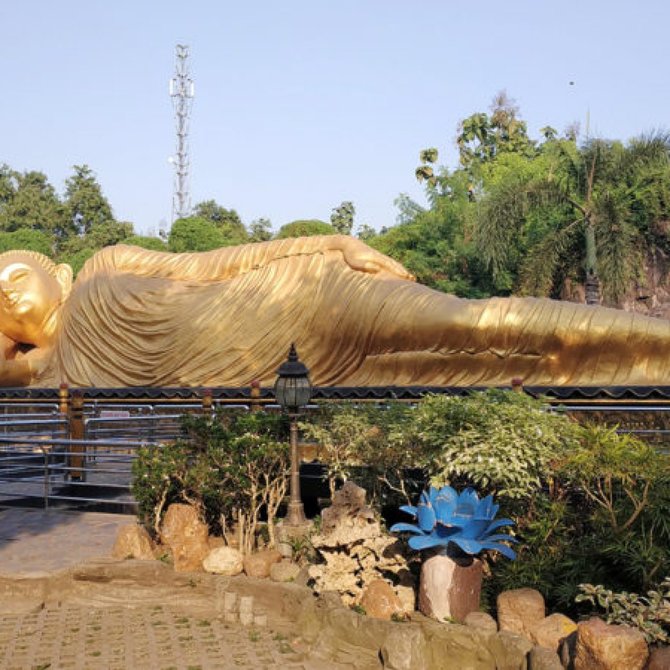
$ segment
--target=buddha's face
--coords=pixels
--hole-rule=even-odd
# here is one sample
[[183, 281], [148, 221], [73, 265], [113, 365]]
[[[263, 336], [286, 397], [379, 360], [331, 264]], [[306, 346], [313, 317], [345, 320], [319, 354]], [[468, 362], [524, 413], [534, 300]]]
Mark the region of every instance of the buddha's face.
[[54, 276], [38, 263], [29, 257], [5, 257], [0, 265], [0, 331], [15, 341], [32, 344], [39, 346], [49, 340], [55, 327], [55, 314], [65, 295], [66, 288], [58, 276]]

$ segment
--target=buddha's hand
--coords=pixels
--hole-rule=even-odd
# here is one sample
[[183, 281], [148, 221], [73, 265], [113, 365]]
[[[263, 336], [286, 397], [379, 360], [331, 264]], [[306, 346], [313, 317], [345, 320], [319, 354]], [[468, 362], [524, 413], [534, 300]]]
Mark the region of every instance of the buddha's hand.
[[41, 356], [33, 356], [10, 360], [0, 360], [0, 387], [20, 387], [30, 385], [46, 367], [47, 359]]
[[345, 236], [337, 236], [339, 249], [340, 248], [348, 265], [353, 269], [369, 273], [373, 273], [386, 272], [398, 278], [415, 281], [415, 277], [404, 268], [400, 263], [381, 253], [373, 249], [356, 238]]

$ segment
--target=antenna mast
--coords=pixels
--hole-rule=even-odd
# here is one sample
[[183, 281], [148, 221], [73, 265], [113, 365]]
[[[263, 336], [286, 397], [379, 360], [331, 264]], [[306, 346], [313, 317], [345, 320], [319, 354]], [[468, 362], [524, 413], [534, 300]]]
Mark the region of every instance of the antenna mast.
[[175, 168], [172, 220], [189, 216], [191, 207], [189, 188], [189, 171], [190, 165], [188, 139], [188, 131], [189, 121], [194, 95], [194, 83], [190, 76], [188, 61], [189, 49], [187, 45], [177, 44], [176, 49], [176, 63], [175, 74], [169, 83], [169, 92], [172, 99], [175, 112], [176, 128], [176, 154], [170, 159]]

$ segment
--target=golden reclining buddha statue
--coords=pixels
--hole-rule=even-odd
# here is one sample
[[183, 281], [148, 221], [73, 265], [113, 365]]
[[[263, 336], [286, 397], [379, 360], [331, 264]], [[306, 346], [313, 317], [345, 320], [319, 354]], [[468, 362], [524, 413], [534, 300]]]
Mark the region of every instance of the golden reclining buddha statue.
[[670, 322], [616, 310], [537, 298], [460, 299], [419, 285], [401, 265], [351, 236], [322, 236], [250, 244], [199, 253], [170, 254], [121, 245], [100, 250], [86, 263], [73, 285], [71, 269], [35, 252], [11, 251], [0, 255], [0, 328], [3, 354], [0, 363], [0, 386], [57, 387], [62, 381], [76, 387], [245, 386], [257, 378], [263, 385], [271, 385], [291, 343], [295, 342], [302, 360], [309, 366], [313, 383], [322, 386], [383, 386], [390, 385], [463, 386], [506, 385], [516, 376], [529, 386], [662, 385], [670, 383]]

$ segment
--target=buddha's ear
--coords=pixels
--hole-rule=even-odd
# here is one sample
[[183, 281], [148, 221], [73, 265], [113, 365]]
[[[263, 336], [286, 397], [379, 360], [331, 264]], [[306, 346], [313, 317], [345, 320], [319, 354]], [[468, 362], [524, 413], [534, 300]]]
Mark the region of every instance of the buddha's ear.
[[72, 286], [73, 272], [71, 266], [68, 264], [63, 263], [58, 265], [56, 268], [56, 278], [61, 287], [62, 293], [62, 300], [65, 301], [69, 296]]

